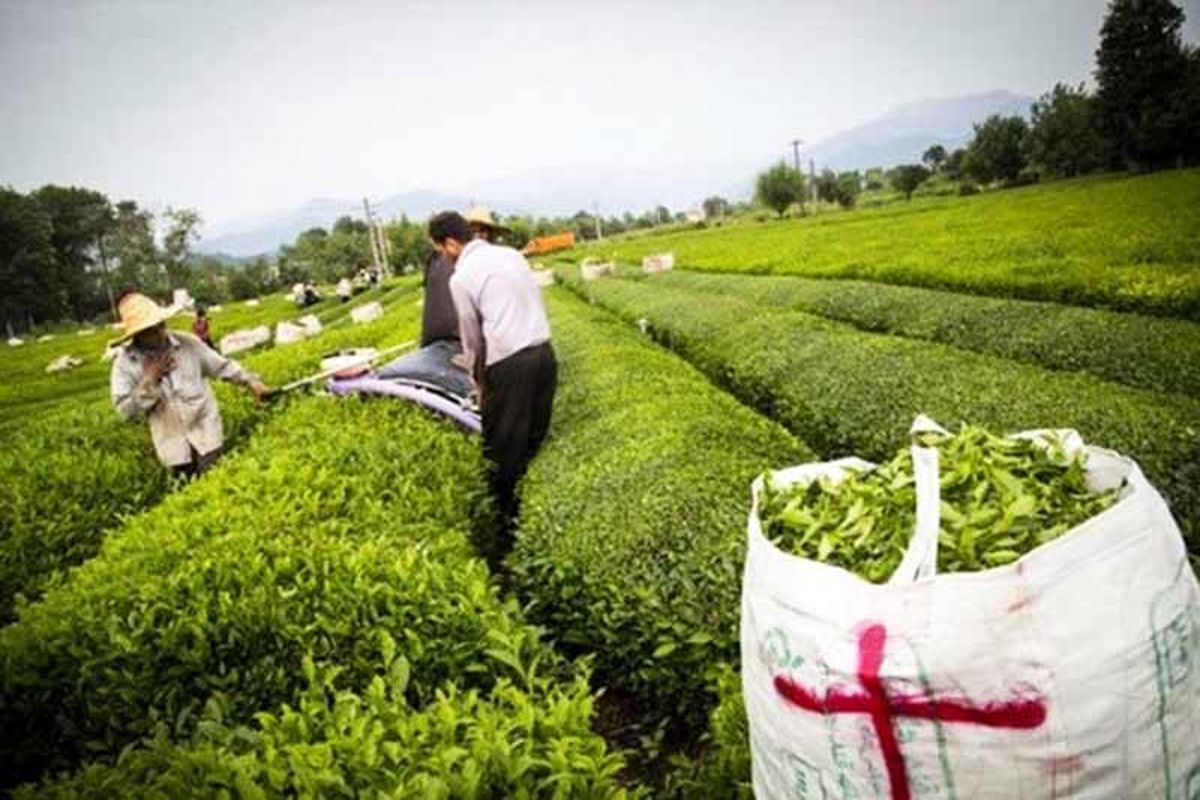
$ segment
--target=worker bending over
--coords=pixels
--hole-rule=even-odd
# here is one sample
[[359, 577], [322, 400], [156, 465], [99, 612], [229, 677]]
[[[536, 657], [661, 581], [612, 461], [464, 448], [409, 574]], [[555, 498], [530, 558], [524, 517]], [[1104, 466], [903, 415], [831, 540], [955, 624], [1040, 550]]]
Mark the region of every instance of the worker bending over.
[[207, 379], [215, 377], [248, 387], [258, 399], [271, 391], [255, 375], [211, 349], [190, 333], [166, 330], [166, 320], [172, 313], [141, 293], [128, 293], [121, 298], [118, 307], [124, 334], [110, 345], [121, 346], [113, 364], [110, 383], [113, 404], [120, 415], [128, 420], [144, 417], [148, 420], [154, 446], [160, 461], [177, 473], [192, 477], [202, 474], [219, 458], [223, 445], [222, 423], [215, 397]]

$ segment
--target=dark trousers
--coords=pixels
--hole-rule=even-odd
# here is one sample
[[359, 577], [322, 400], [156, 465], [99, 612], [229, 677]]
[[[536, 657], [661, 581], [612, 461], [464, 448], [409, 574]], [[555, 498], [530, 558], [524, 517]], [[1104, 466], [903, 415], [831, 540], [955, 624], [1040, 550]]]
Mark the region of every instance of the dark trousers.
[[190, 480], [201, 476], [213, 466], [223, 453], [223, 447], [219, 447], [205, 454], [199, 454], [193, 446], [190, 450], [191, 462], [170, 467], [173, 472]]
[[549, 428], [557, 382], [557, 360], [549, 342], [523, 349], [486, 368], [484, 376], [482, 416], [483, 453], [491, 463], [490, 484], [501, 514], [505, 536], [509, 536], [517, 511], [516, 486], [546, 437]]

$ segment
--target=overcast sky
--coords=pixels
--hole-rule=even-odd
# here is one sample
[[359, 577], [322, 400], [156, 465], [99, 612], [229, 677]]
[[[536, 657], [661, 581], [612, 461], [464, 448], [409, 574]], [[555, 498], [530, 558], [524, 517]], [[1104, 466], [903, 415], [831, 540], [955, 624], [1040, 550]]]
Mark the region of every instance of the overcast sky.
[[[154, 207], [170, 204], [197, 207], [209, 224], [296, 205], [311, 197], [376, 197], [422, 187], [451, 191], [474, 179], [600, 164], [615, 170], [653, 163], [785, 155], [787, 141], [798, 134], [812, 143], [910, 100], [1002, 89], [1037, 95], [1057, 81], [1089, 80], [1106, 0], [838, 0], [742, 3], [709, 0], [648, 2], [430, 2], [288, 3], [0, 0], [0, 182], [24, 191], [48, 182], [89, 186]], [[1187, 40], [1196, 41], [1200, 0], [1186, 0]]]

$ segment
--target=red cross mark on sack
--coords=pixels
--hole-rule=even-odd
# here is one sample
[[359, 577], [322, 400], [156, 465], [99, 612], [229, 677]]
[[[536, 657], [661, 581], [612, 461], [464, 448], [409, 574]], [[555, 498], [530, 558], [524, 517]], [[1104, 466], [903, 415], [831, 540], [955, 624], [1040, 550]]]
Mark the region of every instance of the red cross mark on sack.
[[1007, 701], [976, 704], [965, 698], [940, 698], [921, 695], [889, 695], [879, 674], [883, 659], [887, 633], [884, 625], [874, 624], [864, 629], [859, 638], [858, 677], [862, 691], [832, 687], [821, 696], [783, 674], [774, 677], [775, 690], [790, 703], [803, 709], [825, 715], [858, 713], [869, 715], [883, 755], [894, 800], [911, 800], [905, 759], [899, 745], [893, 721], [896, 717], [904, 717], [979, 725], [996, 728], [1025, 729], [1037, 728], [1045, 721], [1047, 713], [1045, 703], [1041, 697], [1019, 698]]

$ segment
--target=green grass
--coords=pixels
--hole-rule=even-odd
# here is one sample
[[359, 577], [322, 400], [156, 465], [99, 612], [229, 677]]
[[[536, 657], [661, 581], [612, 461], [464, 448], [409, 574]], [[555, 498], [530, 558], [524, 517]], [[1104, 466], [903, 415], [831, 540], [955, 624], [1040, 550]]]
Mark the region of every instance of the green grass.
[[868, 209], [751, 225], [743, 224], [623, 240], [619, 237], [577, 248], [567, 257], [636, 260], [651, 253], [673, 250], [680, 265], [699, 270], [786, 274], [825, 278], [848, 278], [1125, 310], [1200, 320], [1200, 169], [1136, 176], [1106, 175], [983, 194], [966, 198], [938, 197]]

